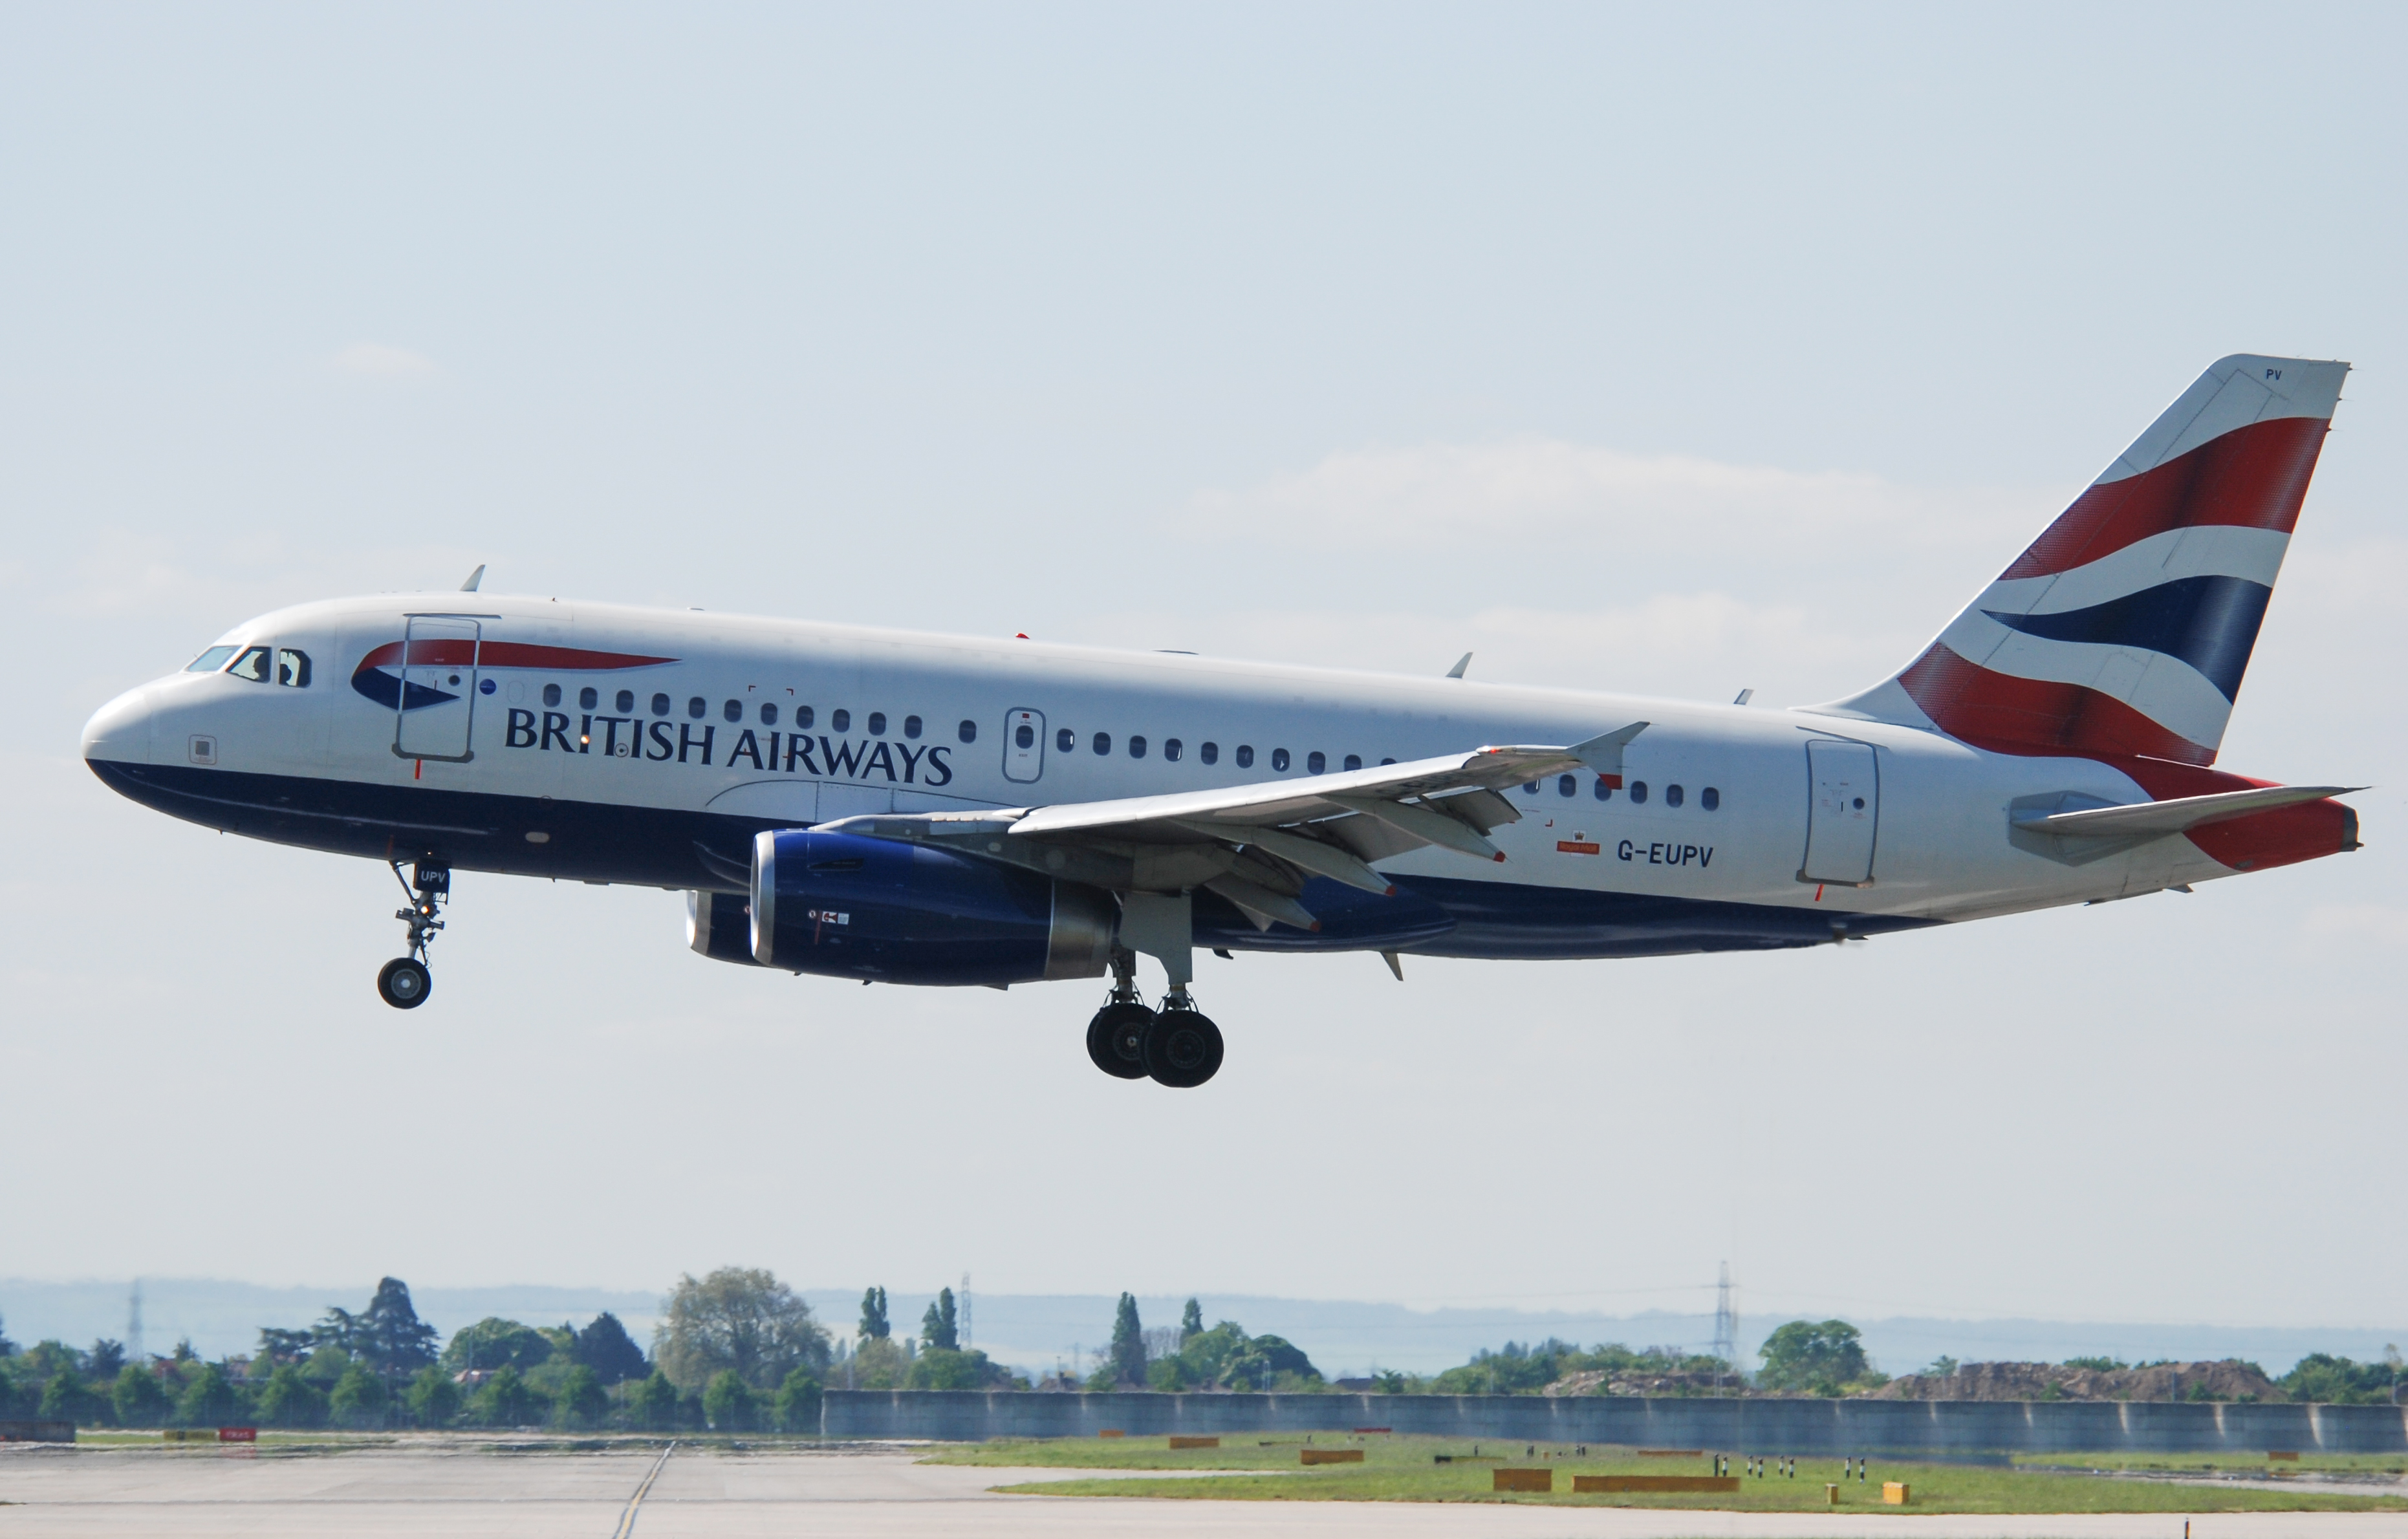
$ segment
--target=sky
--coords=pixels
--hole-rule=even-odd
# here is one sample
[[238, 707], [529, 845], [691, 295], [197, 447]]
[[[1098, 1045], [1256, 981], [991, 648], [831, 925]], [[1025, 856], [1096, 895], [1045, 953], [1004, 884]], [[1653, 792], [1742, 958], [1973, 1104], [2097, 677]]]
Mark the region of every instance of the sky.
[[[1750, 1319], [1799, 1314], [2408, 1328], [2408, 1230], [2392, 1220], [2403, 1072], [2401, 520], [2408, 374], [2397, 7], [2082, 7], [24, 6], [0, 15], [0, 636], [17, 658], [2, 713], [0, 1274], [654, 1289], [721, 1264], [766, 1265], [802, 1287], [924, 1292], [971, 1271], [984, 1294], [1231, 1294], [1630, 1314], [1698, 1311], [1727, 1261]], [[251, 614], [320, 596], [451, 588], [480, 563], [490, 590], [1436, 674], [1470, 649], [1474, 677], [1781, 705], [1840, 698], [1893, 673], [2211, 360], [2243, 350], [2356, 363], [2220, 762], [2272, 779], [2360, 785], [2363, 851], [2174, 894], [1789, 954], [1555, 963], [1205, 957], [1196, 989], [1229, 1045], [1211, 1088], [1181, 1094], [1097, 1076], [1080, 1045], [1096, 987], [871, 990], [713, 964], [686, 951], [677, 895], [461, 875], [425, 1008], [390, 1012], [371, 983], [402, 937], [381, 866], [218, 836], [114, 798], [77, 761], [82, 720]]]

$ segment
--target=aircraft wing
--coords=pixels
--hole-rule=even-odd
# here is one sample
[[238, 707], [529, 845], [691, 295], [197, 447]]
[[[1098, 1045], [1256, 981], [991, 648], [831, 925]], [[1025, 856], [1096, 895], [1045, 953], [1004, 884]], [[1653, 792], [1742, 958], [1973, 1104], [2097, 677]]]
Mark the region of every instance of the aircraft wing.
[[1220, 894], [1264, 929], [1276, 920], [1315, 930], [1318, 921], [1296, 900], [1307, 880], [1318, 875], [1383, 895], [1394, 890], [1369, 862], [1433, 845], [1489, 862], [1506, 858], [1485, 835], [1520, 817], [1500, 790], [1546, 777], [1586, 769], [1619, 783], [1622, 749], [1650, 724], [1642, 720], [1569, 747], [1496, 746], [1411, 762], [1197, 791], [979, 813], [865, 816], [820, 825], [831, 831], [942, 846], [1122, 891], [1180, 892], [1200, 886]]

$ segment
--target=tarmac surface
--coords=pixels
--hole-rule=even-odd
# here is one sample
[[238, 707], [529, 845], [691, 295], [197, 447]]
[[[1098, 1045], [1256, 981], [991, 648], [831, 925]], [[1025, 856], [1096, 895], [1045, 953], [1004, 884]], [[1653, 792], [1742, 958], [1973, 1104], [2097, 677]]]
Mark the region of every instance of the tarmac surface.
[[[130, 1536], [442, 1535], [447, 1539], [738, 1539], [832, 1535], [884, 1539], [1131, 1535], [1212, 1539], [2181, 1539], [2183, 1514], [1999, 1518], [1896, 1514], [1785, 1515], [1393, 1503], [1179, 1502], [995, 1495], [992, 1486], [1074, 1476], [1077, 1472], [917, 1464], [911, 1449], [828, 1450], [678, 1448], [663, 1462], [654, 1450], [514, 1451], [499, 1442], [413, 1443], [328, 1452], [5, 1446], [0, 1464], [0, 1539], [43, 1534], [104, 1539]], [[2408, 1539], [2408, 1514], [2213, 1514], [2189, 1518], [2191, 1539]]]

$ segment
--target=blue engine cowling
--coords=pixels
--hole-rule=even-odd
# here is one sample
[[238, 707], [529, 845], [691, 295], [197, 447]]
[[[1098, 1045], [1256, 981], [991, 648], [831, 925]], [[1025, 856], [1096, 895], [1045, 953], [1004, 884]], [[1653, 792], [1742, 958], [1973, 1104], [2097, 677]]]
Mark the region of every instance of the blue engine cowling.
[[763, 832], [753, 841], [750, 912], [751, 955], [761, 965], [796, 972], [924, 985], [994, 985], [1102, 976], [1107, 971], [1119, 909], [1108, 893], [1014, 867], [978, 861], [938, 848], [811, 829]]

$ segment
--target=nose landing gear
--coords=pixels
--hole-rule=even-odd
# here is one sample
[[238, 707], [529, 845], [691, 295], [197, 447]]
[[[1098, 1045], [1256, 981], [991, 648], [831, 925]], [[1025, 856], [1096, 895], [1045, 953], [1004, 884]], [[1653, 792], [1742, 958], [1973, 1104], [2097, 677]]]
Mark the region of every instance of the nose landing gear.
[[1104, 1006], [1090, 1019], [1086, 1044], [1092, 1062], [1106, 1074], [1124, 1080], [1149, 1077], [1167, 1087], [1185, 1089], [1199, 1086], [1213, 1077], [1223, 1061], [1223, 1040], [1218, 1028], [1197, 1009], [1183, 983], [1175, 985], [1158, 1012], [1144, 1005], [1135, 988], [1135, 955], [1117, 949], [1112, 958], [1115, 984]]
[[445, 927], [438, 915], [449, 895], [450, 869], [421, 862], [413, 866], [411, 879], [404, 880], [398, 861], [390, 863], [408, 898], [408, 905], [394, 915], [408, 925], [409, 954], [386, 962], [378, 975], [377, 990], [385, 1003], [397, 1009], [410, 1009], [423, 1003], [431, 991], [431, 974], [424, 959], [435, 933]]

